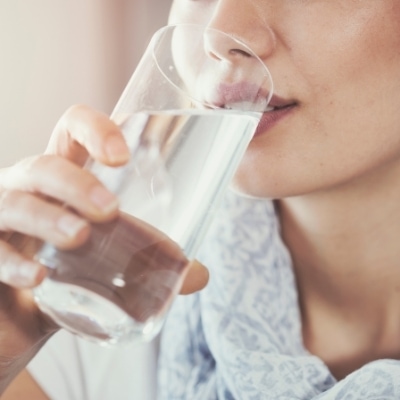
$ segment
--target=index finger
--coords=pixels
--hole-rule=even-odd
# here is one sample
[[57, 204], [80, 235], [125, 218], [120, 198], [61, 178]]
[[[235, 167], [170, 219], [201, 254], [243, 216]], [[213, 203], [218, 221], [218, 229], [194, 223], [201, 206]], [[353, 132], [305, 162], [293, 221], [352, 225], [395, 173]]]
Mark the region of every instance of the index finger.
[[56, 154], [68, 159], [79, 165], [83, 165], [89, 156], [98, 161], [107, 165], [114, 166], [122, 165], [128, 161], [130, 154], [122, 133], [118, 126], [105, 114], [83, 105], [75, 105], [68, 109], [59, 120], [54, 129], [46, 150], [46, 154]]

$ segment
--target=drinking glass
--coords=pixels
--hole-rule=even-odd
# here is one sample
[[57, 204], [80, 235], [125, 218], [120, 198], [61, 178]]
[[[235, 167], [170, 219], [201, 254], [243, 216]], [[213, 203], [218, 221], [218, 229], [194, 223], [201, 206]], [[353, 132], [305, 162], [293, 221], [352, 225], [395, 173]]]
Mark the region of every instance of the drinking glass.
[[117, 194], [120, 202], [120, 214], [113, 222], [92, 224], [90, 237], [84, 245], [75, 250], [60, 250], [46, 242], [35, 257], [48, 268], [48, 276], [34, 291], [35, 299], [40, 308], [62, 327], [89, 340], [105, 345], [136, 341], [149, 341], [157, 335], [161, 328], [167, 312], [183, 281], [189, 262], [193, 259], [221, 198], [228, 186], [262, 115], [266, 110], [272, 94], [272, 81], [266, 66], [248, 46], [231, 35], [204, 26], [190, 25], [169, 25], [156, 32], [110, 117], [120, 126], [131, 152], [130, 162], [122, 167], [107, 167], [91, 159], [85, 166], [113, 192]]

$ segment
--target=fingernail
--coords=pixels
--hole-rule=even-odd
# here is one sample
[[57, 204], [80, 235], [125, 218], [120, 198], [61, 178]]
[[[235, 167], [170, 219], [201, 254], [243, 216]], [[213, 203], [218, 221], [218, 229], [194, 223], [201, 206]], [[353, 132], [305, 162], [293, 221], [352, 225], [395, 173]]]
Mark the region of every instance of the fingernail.
[[129, 151], [126, 145], [121, 138], [119, 138], [111, 136], [107, 141], [106, 144], [106, 152], [108, 157], [111, 162], [122, 162], [128, 160], [129, 156], [130, 156]]
[[77, 235], [81, 230], [87, 226], [87, 223], [83, 220], [73, 215], [67, 214], [68, 215], [63, 215], [57, 222], [57, 226], [60, 231], [64, 234], [69, 237], [73, 237]]
[[111, 193], [102, 187], [101, 186], [97, 186], [93, 188], [90, 196], [92, 201], [94, 205], [102, 211], [106, 213], [113, 211], [118, 208], [118, 199]]

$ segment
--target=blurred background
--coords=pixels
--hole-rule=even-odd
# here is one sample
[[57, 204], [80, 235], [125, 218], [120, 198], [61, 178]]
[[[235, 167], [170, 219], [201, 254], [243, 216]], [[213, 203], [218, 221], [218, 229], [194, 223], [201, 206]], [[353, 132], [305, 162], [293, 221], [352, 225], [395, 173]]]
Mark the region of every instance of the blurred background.
[[55, 124], [64, 111], [73, 104], [84, 103], [105, 112], [110, 113], [136, 65], [153, 32], [166, 23], [170, 0], [38, 0], [34, 1], [18, 0], [0, 0], [0, 167], [6, 166], [28, 155], [35, 154], [43, 151]]

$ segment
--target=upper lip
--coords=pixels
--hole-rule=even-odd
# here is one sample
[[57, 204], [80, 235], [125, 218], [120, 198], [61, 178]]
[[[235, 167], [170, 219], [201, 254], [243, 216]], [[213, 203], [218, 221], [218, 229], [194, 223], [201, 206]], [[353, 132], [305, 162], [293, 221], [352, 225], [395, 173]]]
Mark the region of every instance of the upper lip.
[[209, 92], [205, 96], [207, 103], [213, 107], [223, 108], [242, 109], [245, 104], [248, 109], [255, 111], [265, 111], [268, 105], [269, 98], [271, 97], [269, 91], [265, 90], [257, 85], [249, 82], [241, 81], [242, 82], [228, 83], [221, 83], [217, 85]]
[[277, 96], [279, 95], [274, 94], [271, 98], [270, 103], [269, 101], [268, 108], [271, 109], [280, 109], [296, 105], [297, 103], [295, 100], [291, 99], [287, 99]]
[[296, 105], [296, 101], [292, 99], [287, 99], [274, 94], [271, 96], [269, 91], [265, 90], [254, 84], [244, 81], [230, 84], [222, 83], [217, 86], [213, 91], [206, 96], [207, 101], [206, 102], [213, 107], [224, 108], [233, 108], [237, 105], [243, 106], [244, 103], [247, 103], [249, 108], [255, 111], [271, 111], [275, 109], [280, 109], [291, 106]]

